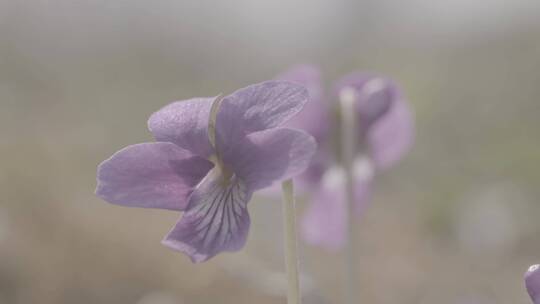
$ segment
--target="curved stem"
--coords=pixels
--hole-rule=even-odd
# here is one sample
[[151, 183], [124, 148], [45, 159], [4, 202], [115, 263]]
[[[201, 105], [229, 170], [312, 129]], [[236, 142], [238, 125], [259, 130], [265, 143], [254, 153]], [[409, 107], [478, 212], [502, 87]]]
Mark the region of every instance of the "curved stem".
[[293, 184], [292, 180], [288, 180], [282, 183], [283, 199], [283, 211], [285, 251], [285, 260], [288, 284], [287, 304], [300, 304], [301, 302], [300, 286], [299, 281], [299, 269], [298, 265], [299, 261], [298, 257], [297, 242], [295, 203]]
[[224, 173], [226, 173], [225, 167], [221, 158], [218, 152], [216, 141], [216, 129], [217, 115], [219, 111], [223, 97], [222, 93], [216, 97], [212, 103], [209, 116], [208, 129], [208, 138], [211, 145], [215, 152], [215, 163], [220, 170]]

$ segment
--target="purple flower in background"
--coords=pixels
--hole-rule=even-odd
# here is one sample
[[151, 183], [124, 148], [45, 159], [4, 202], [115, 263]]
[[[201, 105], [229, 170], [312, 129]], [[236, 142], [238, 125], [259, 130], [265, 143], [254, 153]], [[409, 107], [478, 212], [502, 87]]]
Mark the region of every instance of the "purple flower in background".
[[525, 274], [525, 284], [528, 292], [534, 304], [540, 304], [540, 265], [532, 265]]
[[[302, 86], [284, 81], [268, 81], [241, 89], [219, 100], [215, 98], [196, 98], [172, 103], [152, 115], [148, 122], [149, 129], [158, 142], [137, 144], [122, 149], [98, 167], [96, 195], [111, 203], [132, 207], [157, 208], [184, 211], [183, 215], [176, 225], [161, 242], [165, 245], [189, 255], [193, 262], [204, 262], [222, 251], [237, 251], [245, 245], [250, 223], [247, 204], [255, 191], [299, 174], [306, 169], [316, 149], [316, 144], [313, 137], [300, 130], [288, 128], [277, 128], [301, 110], [308, 99], [308, 93]], [[213, 114], [215, 119], [214, 125], [209, 125]], [[211, 107], [215, 102], [220, 103], [218, 108]]]
[[339, 146], [339, 139], [335, 140], [339, 132], [334, 131], [332, 127], [339, 127], [338, 111], [332, 111], [333, 105], [328, 101], [337, 101], [341, 94], [353, 94], [358, 125], [357, 131], [359, 144], [353, 168], [354, 177], [356, 182], [355, 195], [358, 213], [361, 212], [369, 200], [374, 175], [378, 172], [390, 168], [410, 149], [414, 135], [414, 127], [412, 114], [400, 91], [394, 82], [387, 78], [365, 73], [356, 73], [348, 75], [336, 83], [330, 95], [325, 97], [319, 70], [312, 66], [299, 66], [283, 74], [277, 78], [304, 85], [312, 96], [311, 101], [302, 113], [288, 123], [292, 126], [301, 128], [312, 134], [318, 142], [319, 148], [310, 166], [301, 177], [303, 188], [311, 193], [311, 202], [302, 221], [302, 231], [304, 239], [309, 243], [316, 245], [322, 245], [331, 249], [340, 249], [346, 238], [346, 205], [343, 187], [345, 182], [344, 170], [339, 164], [338, 153], [331, 148]]

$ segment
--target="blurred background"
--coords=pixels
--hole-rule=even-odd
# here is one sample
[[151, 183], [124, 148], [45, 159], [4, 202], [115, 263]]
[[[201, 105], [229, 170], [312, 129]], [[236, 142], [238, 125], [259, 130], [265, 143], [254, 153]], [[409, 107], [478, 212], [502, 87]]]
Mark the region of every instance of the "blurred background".
[[[401, 84], [416, 114], [417, 136], [413, 151], [397, 166], [378, 177], [373, 202], [359, 225], [359, 303], [463, 304], [530, 303], [521, 279], [527, 266], [540, 261], [540, 122], [540, 2], [532, 0], [393, 1], [389, 0], [157, 1], [129, 0], [0, 0], [0, 303], [131, 303], [135, 304], [284, 303], [280, 202], [259, 196], [249, 204], [253, 225], [246, 249], [238, 254], [223, 254], [206, 263], [194, 266], [187, 258], [160, 245], [160, 240], [179, 217], [175, 212], [124, 208], [103, 202], [94, 196], [96, 165], [124, 146], [152, 140], [145, 123], [150, 114], [172, 101], [197, 96], [211, 96], [271, 78], [298, 63], [320, 64], [327, 84], [354, 70], [370, 70], [391, 76]], [[302, 245], [305, 304], [341, 303], [342, 254]]]

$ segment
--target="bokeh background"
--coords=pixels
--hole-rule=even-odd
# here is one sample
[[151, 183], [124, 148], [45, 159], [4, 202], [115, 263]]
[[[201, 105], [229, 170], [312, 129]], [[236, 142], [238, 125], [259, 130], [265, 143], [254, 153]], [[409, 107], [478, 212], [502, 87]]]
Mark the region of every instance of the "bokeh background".
[[[247, 248], [239, 254], [223, 254], [204, 264], [194, 266], [187, 258], [160, 245], [160, 240], [179, 216], [175, 212], [124, 208], [107, 204], [94, 196], [96, 165], [124, 146], [152, 140], [145, 123], [150, 114], [171, 101], [197, 96], [211, 96], [271, 78], [298, 63], [320, 64], [328, 84], [349, 71], [373, 70], [395, 78], [403, 87], [416, 115], [417, 141], [411, 153], [394, 169], [378, 176], [373, 203], [359, 224], [359, 303], [463, 304], [530, 303], [521, 281], [528, 265], [540, 262], [540, 40], [540, 2], [532, 0], [393, 1], [389, 0], [157, 1], [131, 0], [0, 0], [0, 303], [97, 303], [132, 304], [284, 303], [280, 202], [259, 196], [250, 205], [253, 224]], [[340, 303], [342, 291], [342, 254], [302, 245], [302, 269], [306, 304]]]

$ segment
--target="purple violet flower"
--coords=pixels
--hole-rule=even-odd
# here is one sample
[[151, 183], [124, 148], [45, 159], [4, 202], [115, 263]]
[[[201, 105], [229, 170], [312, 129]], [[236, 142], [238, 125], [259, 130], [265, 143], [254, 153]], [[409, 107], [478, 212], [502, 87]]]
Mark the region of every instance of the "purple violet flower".
[[98, 167], [96, 194], [110, 203], [132, 207], [157, 208], [184, 211], [183, 216], [162, 241], [164, 245], [187, 254], [194, 263], [206, 261], [222, 251], [239, 251], [245, 244], [250, 224], [247, 206], [254, 191], [270, 186], [274, 182], [290, 179], [306, 169], [317, 147], [314, 138], [301, 130], [279, 127], [300, 111], [308, 99], [308, 91], [299, 85], [283, 81], [269, 81], [243, 88], [224, 98], [195, 98], [170, 104], [153, 114], [148, 121], [148, 128], [158, 142], [137, 144], [123, 148]]
[[540, 304], [540, 265], [532, 265], [534, 266], [530, 266], [524, 277], [527, 290], [534, 304]]
[[353, 73], [341, 79], [334, 87], [329, 97], [324, 97], [320, 72], [316, 67], [305, 65], [291, 69], [277, 78], [304, 85], [312, 97], [311, 102], [302, 113], [289, 122], [290, 125], [306, 130], [316, 138], [319, 148], [310, 166], [300, 177], [302, 189], [307, 190], [311, 193], [311, 202], [301, 222], [303, 238], [310, 244], [324, 246], [330, 249], [338, 249], [343, 246], [346, 238], [346, 205], [343, 190], [345, 178], [343, 169], [339, 165], [339, 158], [332, 147], [339, 146], [339, 140], [334, 140], [339, 132], [333, 131], [332, 127], [339, 127], [339, 120], [329, 101], [337, 101], [344, 92], [348, 91], [354, 94], [358, 128], [359, 143], [357, 155], [353, 168], [356, 185], [355, 192], [358, 213], [362, 212], [369, 200], [374, 176], [378, 172], [389, 168], [397, 162], [410, 148], [414, 139], [414, 129], [412, 113], [396, 84], [387, 78], [365, 73]]

